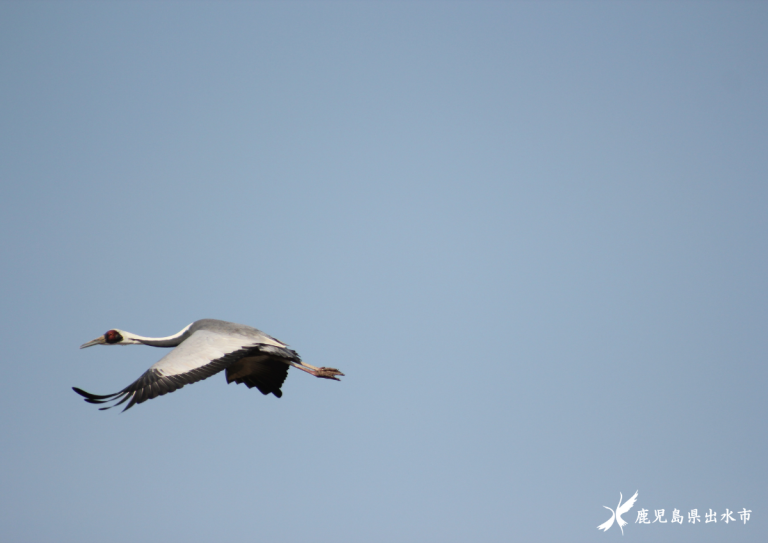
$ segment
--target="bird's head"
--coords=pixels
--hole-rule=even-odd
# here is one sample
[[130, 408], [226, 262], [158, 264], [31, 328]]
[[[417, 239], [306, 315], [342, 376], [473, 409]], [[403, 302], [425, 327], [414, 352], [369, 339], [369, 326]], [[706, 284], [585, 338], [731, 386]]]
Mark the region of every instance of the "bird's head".
[[141, 342], [136, 339], [131, 333], [116, 329], [111, 329], [103, 335], [80, 346], [81, 349], [96, 345], [123, 345], [140, 344]]

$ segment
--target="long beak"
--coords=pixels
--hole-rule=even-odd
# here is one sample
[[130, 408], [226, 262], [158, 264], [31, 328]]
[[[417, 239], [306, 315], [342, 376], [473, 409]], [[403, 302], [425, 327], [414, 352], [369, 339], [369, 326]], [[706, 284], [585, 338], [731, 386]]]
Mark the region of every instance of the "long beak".
[[97, 338], [86, 343], [80, 346], [80, 349], [82, 349], [96, 345], [103, 344], [105, 344], [105, 337], [102, 335]]

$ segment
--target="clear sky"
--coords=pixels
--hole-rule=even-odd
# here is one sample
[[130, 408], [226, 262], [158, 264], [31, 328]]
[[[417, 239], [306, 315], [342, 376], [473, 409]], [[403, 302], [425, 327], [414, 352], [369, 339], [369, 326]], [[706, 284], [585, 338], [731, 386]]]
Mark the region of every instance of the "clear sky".
[[[768, 408], [768, 3], [759, 2], [15, 2], [0, 2], [0, 334], [3, 371], [0, 394], [0, 540], [12, 542], [403, 542], [616, 541], [620, 530], [597, 531], [619, 500], [640, 491], [622, 541], [754, 542], [768, 538]], [[145, 347], [77, 348], [110, 328], [163, 337], [202, 317], [252, 325], [288, 343], [311, 365], [338, 367], [347, 374], [340, 384], [291, 371], [281, 400], [214, 377], [121, 413], [98, 411], [70, 390], [73, 385], [101, 395], [123, 389], [168, 351]], [[635, 524], [640, 510], [664, 510], [667, 523]], [[724, 522], [726, 511], [752, 510], [750, 521]], [[685, 516], [683, 524], [670, 523], [675, 509]], [[690, 510], [697, 509], [702, 522], [688, 523]], [[711, 508], [719, 522], [704, 523]]]

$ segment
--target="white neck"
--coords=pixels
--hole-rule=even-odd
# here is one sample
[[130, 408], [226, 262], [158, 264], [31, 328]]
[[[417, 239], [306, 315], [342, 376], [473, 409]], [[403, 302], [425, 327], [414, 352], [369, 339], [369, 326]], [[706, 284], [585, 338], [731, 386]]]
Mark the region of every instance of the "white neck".
[[139, 344], [160, 347], [173, 347], [178, 345], [185, 339], [184, 336], [191, 326], [191, 323], [174, 335], [160, 338], [154, 338], [141, 336], [121, 330], [117, 330], [124, 339], [118, 343], [122, 345]]

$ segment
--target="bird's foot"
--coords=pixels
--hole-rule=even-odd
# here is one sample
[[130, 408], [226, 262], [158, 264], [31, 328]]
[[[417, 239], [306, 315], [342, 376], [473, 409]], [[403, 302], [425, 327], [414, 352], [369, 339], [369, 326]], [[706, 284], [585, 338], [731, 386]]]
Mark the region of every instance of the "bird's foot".
[[311, 372], [311, 373], [317, 377], [336, 380], [341, 381], [335, 376], [344, 376], [344, 374], [338, 370], [334, 368], [320, 367]]

